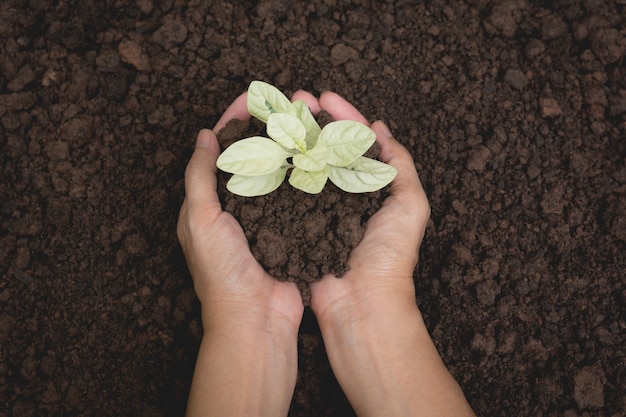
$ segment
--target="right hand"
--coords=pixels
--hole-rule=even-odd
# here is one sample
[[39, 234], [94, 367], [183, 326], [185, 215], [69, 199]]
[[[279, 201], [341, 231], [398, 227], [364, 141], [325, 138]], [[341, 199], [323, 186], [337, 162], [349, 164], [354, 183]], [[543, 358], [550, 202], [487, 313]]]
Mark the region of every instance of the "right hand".
[[[371, 124], [381, 148], [380, 159], [398, 169], [398, 174], [392, 183], [390, 193], [379, 210], [368, 221], [361, 241], [347, 259], [350, 269], [341, 279], [329, 274], [311, 285], [311, 307], [319, 323], [329, 360], [335, 375], [356, 413], [362, 417], [386, 415], [439, 416], [474, 416], [459, 386], [447, 370], [429, 335], [416, 303], [413, 273], [418, 261], [419, 250], [430, 214], [430, 208], [411, 156], [407, 150], [393, 138], [382, 121]], [[367, 120], [344, 99], [333, 93], [324, 93], [319, 101], [320, 107], [330, 113], [334, 119], [349, 119], [368, 124]]]
[[[398, 175], [391, 184], [390, 195], [384, 202], [380, 210], [368, 220], [362, 240], [350, 255], [348, 262], [351, 269], [340, 279], [331, 274], [324, 276], [322, 280], [311, 284], [311, 306], [319, 321], [323, 322], [329, 315], [353, 317], [376, 312], [379, 308], [384, 310], [404, 299], [409, 304], [415, 305], [413, 273], [418, 261], [419, 250], [430, 214], [430, 207], [425, 193], [420, 181], [412, 158], [407, 149], [393, 138], [384, 123], [377, 121], [370, 126], [376, 133], [377, 141], [381, 148], [380, 155], [382, 161], [395, 167], [398, 171]], [[320, 99], [320, 108], [330, 113], [335, 120], [350, 119], [369, 125], [366, 119], [346, 100], [334, 93], [324, 93]]]

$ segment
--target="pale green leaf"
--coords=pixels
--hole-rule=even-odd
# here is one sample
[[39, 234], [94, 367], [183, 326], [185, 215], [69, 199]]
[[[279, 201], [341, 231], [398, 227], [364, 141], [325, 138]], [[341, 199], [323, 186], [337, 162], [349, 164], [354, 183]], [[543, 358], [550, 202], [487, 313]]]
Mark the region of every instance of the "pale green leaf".
[[329, 178], [335, 185], [346, 192], [357, 193], [370, 192], [378, 190], [391, 183], [397, 174], [397, 170], [392, 166], [376, 160], [364, 157], [360, 157], [355, 161], [346, 167], [341, 167], [331, 166], [329, 172]]
[[306, 132], [305, 127], [301, 121], [296, 117], [285, 113], [273, 113], [268, 117], [267, 126], [267, 134], [279, 144], [288, 149], [296, 149], [302, 152], [306, 151], [306, 141], [305, 143]]
[[319, 171], [324, 169], [327, 165], [324, 159], [317, 159], [313, 158], [310, 151], [304, 154], [298, 154], [294, 155], [293, 160], [293, 165], [305, 171]]
[[227, 188], [231, 193], [246, 197], [258, 196], [267, 194], [278, 188], [284, 180], [287, 171], [287, 167], [283, 167], [264, 175], [256, 176], [233, 175], [226, 185]]
[[296, 168], [292, 171], [289, 180], [289, 182], [293, 187], [310, 194], [317, 194], [321, 192], [327, 181], [329, 172], [328, 165], [323, 170], [319, 171], [311, 172]]
[[321, 129], [319, 125], [312, 114], [308, 106], [303, 100], [298, 100], [293, 103], [295, 107], [297, 112], [297, 116], [301, 121], [305, 127], [306, 131], [306, 139], [307, 149], [311, 149], [314, 148], [317, 142]]
[[293, 164], [297, 167], [306, 171], [322, 171], [327, 164], [326, 162], [328, 155], [328, 150], [326, 146], [322, 144], [318, 144], [317, 146], [303, 154], [298, 154], [294, 155], [293, 160]]
[[234, 143], [221, 153], [217, 160], [217, 167], [223, 171], [235, 174], [250, 176], [267, 174], [279, 168], [284, 164], [287, 157], [292, 155], [280, 145], [271, 139], [257, 136], [240, 140]]
[[345, 167], [354, 161], [368, 150], [376, 140], [375, 132], [368, 127], [355, 121], [347, 120], [342, 120], [329, 123], [323, 128], [318, 139], [318, 143], [325, 144], [329, 151], [329, 154], [326, 162], [330, 165]]
[[279, 90], [275, 87], [267, 83], [260, 81], [252, 81], [249, 86], [247, 100], [247, 109], [250, 114], [260, 120], [266, 123], [270, 114], [275, 113], [287, 113], [296, 116], [296, 109], [286, 96]]

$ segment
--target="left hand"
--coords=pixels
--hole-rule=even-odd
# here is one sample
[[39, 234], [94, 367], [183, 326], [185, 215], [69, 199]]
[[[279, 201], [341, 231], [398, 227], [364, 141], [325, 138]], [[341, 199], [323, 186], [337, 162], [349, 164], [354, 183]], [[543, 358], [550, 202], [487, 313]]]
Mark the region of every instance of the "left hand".
[[244, 323], [267, 328], [268, 324], [291, 327], [296, 335], [303, 313], [303, 303], [296, 285], [288, 282], [280, 282], [268, 275], [252, 255], [242, 228], [231, 214], [223, 211], [217, 193], [216, 160], [220, 152], [216, 134], [229, 120], [235, 118], [243, 120], [250, 117], [246, 107], [247, 96], [245, 92], [233, 102], [216, 125], [214, 130], [202, 130], [198, 135], [195, 150], [185, 172], [185, 186], [186, 196], [180, 211], [177, 229], [178, 238], [185, 254], [196, 292], [202, 306], [203, 323], [205, 330], [222, 325], [234, 319], [239, 327]]

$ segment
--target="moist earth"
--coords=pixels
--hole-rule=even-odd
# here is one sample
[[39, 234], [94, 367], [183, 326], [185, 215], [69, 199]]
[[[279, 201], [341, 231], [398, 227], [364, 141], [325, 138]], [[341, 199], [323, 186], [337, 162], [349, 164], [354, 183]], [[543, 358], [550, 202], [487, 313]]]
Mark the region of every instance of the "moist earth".
[[[263, 0], [259, 2], [154, 0], [6, 0], [0, 3], [0, 322], [0, 416], [183, 416], [202, 331], [199, 308], [175, 233], [177, 215], [184, 196], [183, 175], [198, 129], [212, 126], [228, 106], [255, 78], [275, 85], [289, 95], [301, 88], [317, 94], [329, 89], [346, 97], [370, 120], [383, 119], [414, 158], [433, 211], [414, 276], [417, 302], [440, 353], [479, 416], [626, 416], [626, 287], [626, 87], [624, 70], [626, 2], [622, 0], [500, 0], [415, 2], [402, 0]], [[353, 411], [332, 374], [316, 320], [307, 307], [299, 337], [299, 373], [289, 416], [353, 416]], [[271, 200], [284, 213], [294, 190], [286, 189], [255, 201], [223, 197], [224, 208], [240, 213], [256, 256], [276, 275], [286, 271], [278, 261], [291, 254], [261, 199]], [[297, 203], [313, 211], [297, 233], [300, 240], [334, 231], [337, 206], [303, 200]], [[385, 196], [357, 201], [343, 195], [328, 198], [347, 210], [346, 241], [357, 242], [356, 232]], [[310, 278], [344, 264], [300, 261], [298, 265]], [[335, 256], [321, 248], [315, 257]]]
[[[286, 181], [275, 191], [266, 195], [251, 198], [234, 195], [225, 188], [230, 175], [220, 171], [218, 175], [218, 194], [224, 210], [230, 212], [240, 223], [248, 239], [253, 255], [271, 275], [280, 281], [294, 282], [300, 290], [304, 302], [307, 307], [310, 301], [309, 283], [320, 279], [328, 273], [340, 278], [349, 268], [348, 259], [351, 251], [362, 238], [367, 220], [377, 211], [387, 195], [386, 188], [376, 192], [357, 194], [343, 192], [329, 181], [320, 194], [308, 194], [293, 188]], [[265, 125], [255, 119], [249, 121], [232, 120], [217, 134], [221, 148], [225, 149], [238, 140], [254, 136], [265, 135]], [[330, 114], [322, 111], [317, 117], [321, 126], [332, 120]], [[377, 157], [380, 150], [375, 143], [366, 153], [366, 157]]]

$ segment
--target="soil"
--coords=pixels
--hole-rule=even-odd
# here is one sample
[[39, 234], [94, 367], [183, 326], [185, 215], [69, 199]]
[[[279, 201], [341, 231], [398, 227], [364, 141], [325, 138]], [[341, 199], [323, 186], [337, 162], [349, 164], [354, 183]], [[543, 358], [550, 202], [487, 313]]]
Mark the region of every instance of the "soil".
[[[379, 191], [361, 194], [345, 193], [328, 181], [321, 193], [313, 195], [296, 190], [285, 181], [277, 190], [266, 195], [252, 198], [240, 197], [229, 192], [225, 187], [231, 175], [219, 171], [218, 176], [218, 192], [223, 208], [233, 214], [240, 223], [247, 236], [252, 253], [272, 276], [281, 281], [295, 282], [300, 290], [305, 307], [310, 303], [309, 283], [320, 279], [329, 272], [340, 278], [349, 268], [348, 259], [351, 251], [362, 238], [367, 220], [379, 209], [388, 194], [387, 186]], [[266, 135], [265, 124], [255, 119], [249, 121], [231, 120], [218, 134], [221, 148], [225, 149], [238, 140], [249, 137]], [[333, 120], [332, 116], [325, 111], [317, 115], [320, 127]], [[375, 159], [381, 150], [375, 143], [364, 155]]]
[[[198, 129], [213, 125], [228, 105], [255, 79], [266, 80], [286, 92], [334, 90], [347, 98], [371, 120], [382, 118], [413, 155], [433, 210], [415, 275], [417, 301], [439, 351], [479, 416], [626, 416], [626, 164], [625, 1], [437, 0], [424, 4], [403, 0], [262, 0], [257, 2], [154, 0], [122, 1], [6, 0], [0, 3], [0, 218], [0, 416], [183, 415], [201, 332], [199, 308], [174, 230], [183, 196], [183, 175]], [[299, 342], [300, 370], [290, 416], [349, 416], [354, 414], [332, 375], [314, 316], [306, 309]], [[340, 201], [360, 224], [375, 208], [364, 201]], [[259, 220], [249, 232], [254, 245], [277, 232], [273, 223]], [[254, 217], [268, 209], [246, 201], [230, 204]]]

